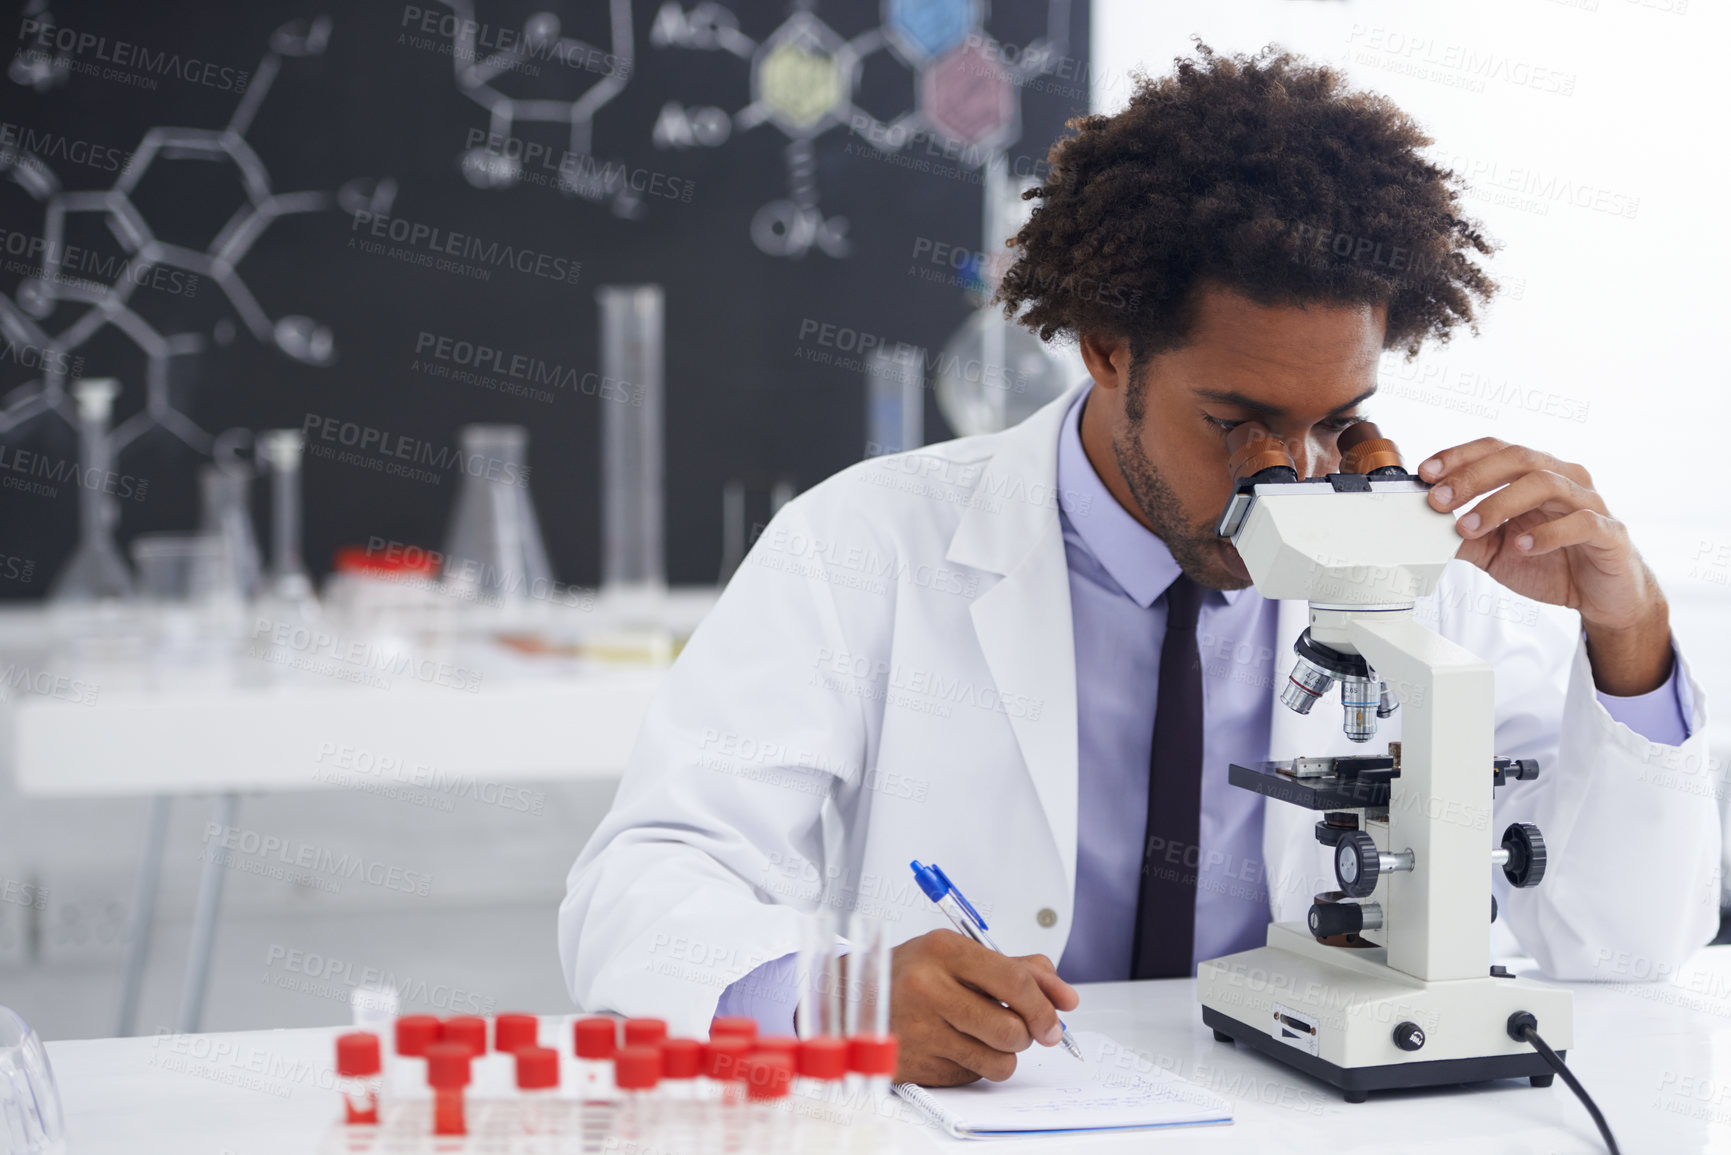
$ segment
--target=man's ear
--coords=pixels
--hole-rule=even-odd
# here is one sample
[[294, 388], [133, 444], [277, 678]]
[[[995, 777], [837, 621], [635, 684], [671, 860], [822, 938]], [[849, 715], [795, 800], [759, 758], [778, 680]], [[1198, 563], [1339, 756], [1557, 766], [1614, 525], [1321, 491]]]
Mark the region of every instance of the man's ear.
[[1131, 358], [1128, 338], [1103, 333], [1080, 333], [1078, 342], [1085, 364], [1095, 384], [1103, 389], [1120, 389], [1128, 384]]

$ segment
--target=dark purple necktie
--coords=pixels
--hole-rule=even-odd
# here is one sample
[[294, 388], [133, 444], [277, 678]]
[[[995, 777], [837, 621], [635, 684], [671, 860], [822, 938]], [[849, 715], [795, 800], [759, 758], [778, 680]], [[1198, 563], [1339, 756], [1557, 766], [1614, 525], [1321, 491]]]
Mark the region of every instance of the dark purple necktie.
[[1203, 736], [1203, 690], [1196, 632], [1201, 602], [1207, 590], [1180, 574], [1165, 591], [1167, 618], [1159, 665], [1157, 699], [1150, 763], [1148, 809], [1131, 968], [1132, 979], [1188, 977], [1192, 974], [1193, 932], [1199, 860], [1199, 829]]

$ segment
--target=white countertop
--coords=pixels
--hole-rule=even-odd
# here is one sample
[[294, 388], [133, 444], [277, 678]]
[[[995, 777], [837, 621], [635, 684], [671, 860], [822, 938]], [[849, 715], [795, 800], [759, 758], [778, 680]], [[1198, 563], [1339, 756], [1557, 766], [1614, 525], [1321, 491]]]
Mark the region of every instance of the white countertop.
[[[1367, 1103], [1349, 1106], [1334, 1090], [1232, 1045], [1217, 1043], [1202, 1024], [1190, 979], [1157, 982], [1083, 985], [1081, 1008], [1066, 1018], [1075, 1029], [1106, 1032], [1156, 1065], [1233, 1099], [1237, 1118], [1232, 1126], [1122, 1135], [991, 1142], [993, 1151], [1312, 1153], [1570, 1155], [1603, 1150], [1586, 1112], [1560, 1080], [1543, 1090], [1521, 1080], [1437, 1091], [1373, 1094]], [[329, 1085], [335, 1028], [49, 1043], [68, 1119], [69, 1151], [82, 1155], [302, 1155], [317, 1151], [340, 1107]], [[1707, 948], [1671, 985], [1574, 984], [1577, 1044], [1568, 1062], [1606, 1114], [1625, 1153], [1686, 1154], [1731, 1151], [1731, 947]], [[957, 1142], [910, 1124], [896, 1126], [894, 1149], [905, 1152], [955, 1148]]]

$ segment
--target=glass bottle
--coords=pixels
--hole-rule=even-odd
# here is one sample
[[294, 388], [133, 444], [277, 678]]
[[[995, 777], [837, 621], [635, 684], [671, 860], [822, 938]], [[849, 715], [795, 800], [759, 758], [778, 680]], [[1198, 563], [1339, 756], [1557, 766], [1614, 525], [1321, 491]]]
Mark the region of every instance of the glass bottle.
[[462, 482], [446, 541], [443, 578], [454, 594], [491, 603], [546, 596], [551, 584], [551, 570], [529, 492], [529, 476], [526, 459], [527, 432], [522, 426], [477, 424], [460, 429]]

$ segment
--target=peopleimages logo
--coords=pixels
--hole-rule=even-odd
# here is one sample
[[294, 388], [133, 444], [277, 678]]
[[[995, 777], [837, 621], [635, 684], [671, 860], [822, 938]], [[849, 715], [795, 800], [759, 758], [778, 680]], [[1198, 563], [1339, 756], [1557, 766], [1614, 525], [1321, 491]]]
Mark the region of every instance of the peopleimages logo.
[[153, 76], [167, 76], [223, 91], [244, 93], [250, 78], [249, 70], [233, 68], [163, 50], [153, 50], [143, 45], [110, 38], [58, 24], [49, 16], [23, 17], [17, 39], [25, 43], [19, 52], [39, 54], [62, 53], [93, 64], [105, 64]]

